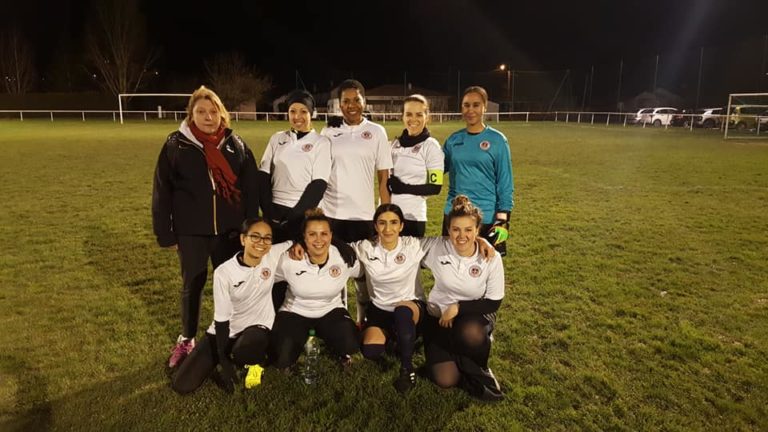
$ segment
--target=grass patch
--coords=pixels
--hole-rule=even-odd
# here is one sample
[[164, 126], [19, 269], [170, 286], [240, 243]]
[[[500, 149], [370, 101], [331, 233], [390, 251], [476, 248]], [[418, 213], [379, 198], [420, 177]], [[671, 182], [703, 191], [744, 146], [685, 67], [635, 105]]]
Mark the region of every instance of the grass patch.
[[[483, 430], [767, 430], [768, 420], [768, 146], [755, 141], [723, 141], [717, 133], [555, 124], [495, 123], [507, 136], [513, 153], [516, 189], [508, 258], [506, 262], [507, 286], [491, 362], [508, 397], [494, 406], [478, 403], [459, 390], [443, 391], [423, 380], [405, 399], [390, 387], [397, 371], [395, 358], [387, 370], [361, 360], [350, 375], [344, 375], [325, 359], [322, 382], [314, 389], [268, 370], [262, 387], [227, 398], [210, 382], [190, 397], [179, 397], [171, 391], [162, 366], [179, 328], [178, 297], [180, 279], [176, 254], [157, 247], [150, 229], [151, 174], [164, 137], [177, 126], [172, 122], [130, 123], [60, 121], [0, 122], [4, 156], [0, 162], [3, 210], [0, 214], [0, 287], [0, 346], [0, 430], [174, 430]], [[285, 123], [239, 122], [234, 125], [259, 158], [270, 135]], [[428, 233], [438, 234], [445, 193], [430, 199]], [[460, 124], [433, 124], [432, 133], [442, 141]], [[201, 328], [212, 319], [212, 297], [207, 287]], [[386, 124], [390, 137], [400, 132], [399, 124]]]

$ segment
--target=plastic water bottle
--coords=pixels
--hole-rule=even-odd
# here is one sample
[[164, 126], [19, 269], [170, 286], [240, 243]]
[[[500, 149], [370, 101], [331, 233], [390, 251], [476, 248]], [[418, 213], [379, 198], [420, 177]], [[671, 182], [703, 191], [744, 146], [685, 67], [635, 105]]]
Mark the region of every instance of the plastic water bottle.
[[305, 345], [305, 363], [303, 373], [303, 377], [305, 384], [312, 385], [316, 383], [318, 379], [319, 353], [319, 347], [317, 338], [316, 338], [314, 329], [309, 331], [309, 336]]

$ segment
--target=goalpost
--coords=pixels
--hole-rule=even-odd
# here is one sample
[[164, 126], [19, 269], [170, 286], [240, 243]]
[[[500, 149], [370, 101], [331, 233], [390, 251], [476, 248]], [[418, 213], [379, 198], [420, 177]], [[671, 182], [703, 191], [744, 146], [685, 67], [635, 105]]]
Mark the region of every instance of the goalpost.
[[125, 97], [187, 97], [187, 98], [191, 96], [191, 94], [169, 93], [127, 93], [123, 94], [119, 94], [118, 97], [119, 110], [120, 120], [120, 124], [124, 124], [123, 117], [123, 108], [122, 99]]
[[724, 125], [724, 139], [735, 138], [743, 139], [747, 138], [751, 139], [758, 138], [768, 139], [768, 93], [735, 93], [729, 95], [728, 104], [723, 123]]

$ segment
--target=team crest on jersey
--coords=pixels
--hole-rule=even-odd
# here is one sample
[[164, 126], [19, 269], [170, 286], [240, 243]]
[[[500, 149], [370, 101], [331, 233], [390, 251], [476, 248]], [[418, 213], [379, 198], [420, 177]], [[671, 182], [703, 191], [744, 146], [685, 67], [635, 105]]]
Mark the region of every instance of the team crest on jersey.
[[469, 269], [469, 275], [472, 277], [476, 278], [480, 276], [482, 272], [482, 270], [480, 266], [475, 264], [476, 265], [472, 265]]
[[271, 270], [268, 268], [263, 268], [260, 275], [263, 280], [266, 280], [270, 278], [271, 274]]
[[401, 252], [396, 255], [394, 260], [396, 264], [402, 264], [405, 262], [406, 258], [405, 254]]
[[363, 139], [370, 140], [372, 137], [372, 133], [369, 131], [363, 131], [361, 135]]
[[336, 278], [340, 276], [342, 272], [341, 273], [341, 269], [338, 265], [334, 265], [329, 268], [329, 273], [331, 277]]
[[488, 141], [482, 141], [479, 145], [479, 147], [483, 150], [488, 150], [490, 147], [490, 142]]
[[416, 144], [412, 149], [412, 153], [417, 153], [419, 152], [421, 148], [421, 144]]
[[313, 146], [311, 143], [307, 143], [302, 146], [302, 151], [304, 152], [308, 152], [312, 150]]

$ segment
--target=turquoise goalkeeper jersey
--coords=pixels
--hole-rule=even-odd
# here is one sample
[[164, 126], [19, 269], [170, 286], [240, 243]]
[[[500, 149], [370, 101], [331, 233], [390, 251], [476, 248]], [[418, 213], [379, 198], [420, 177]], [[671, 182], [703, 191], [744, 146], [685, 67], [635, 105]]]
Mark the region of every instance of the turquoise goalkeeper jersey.
[[511, 155], [506, 136], [492, 127], [487, 127], [479, 134], [470, 134], [464, 129], [455, 132], [447, 140], [443, 148], [445, 156], [445, 171], [449, 176], [449, 192], [443, 213], [448, 214], [451, 208], [451, 202], [458, 194], [465, 194], [483, 213], [483, 224], [492, 224], [496, 211], [511, 211], [513, 204], [513, 179]]

